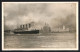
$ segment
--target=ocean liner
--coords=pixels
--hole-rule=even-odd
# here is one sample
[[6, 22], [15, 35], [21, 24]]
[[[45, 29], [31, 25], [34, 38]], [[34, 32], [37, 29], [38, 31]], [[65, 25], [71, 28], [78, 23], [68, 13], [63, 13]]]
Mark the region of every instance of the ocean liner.
[[38, 34], [39, 32], [39, 30], [35, 28], [32, 28], [33, 24], [32, 23], [28, 23], [30, 24], [20, 25], [21, 26], [13, 31], [15, 34]]

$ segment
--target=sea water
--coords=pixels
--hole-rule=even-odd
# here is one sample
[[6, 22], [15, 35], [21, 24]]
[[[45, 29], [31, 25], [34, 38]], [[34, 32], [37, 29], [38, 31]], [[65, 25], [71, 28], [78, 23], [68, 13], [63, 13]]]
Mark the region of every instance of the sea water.
[[4, 48], [75, 48], [76, 46], [76, 34], [74, 33], [51, 33], [47, 34], [8, 34], [10, 35], [5, 34], [4, 37]]

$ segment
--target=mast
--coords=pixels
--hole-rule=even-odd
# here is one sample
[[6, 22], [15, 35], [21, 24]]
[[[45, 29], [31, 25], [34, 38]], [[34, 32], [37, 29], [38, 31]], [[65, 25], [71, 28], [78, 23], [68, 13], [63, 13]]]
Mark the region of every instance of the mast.
[[[18, 30], [19, 21], [18, 23], [19, 18], [17, 16], [17, 28]], [[18, 13], [20, 13], [20, 9], [19, 11], [20, 6], [20, 4], [17, 9], [18, 9]]]

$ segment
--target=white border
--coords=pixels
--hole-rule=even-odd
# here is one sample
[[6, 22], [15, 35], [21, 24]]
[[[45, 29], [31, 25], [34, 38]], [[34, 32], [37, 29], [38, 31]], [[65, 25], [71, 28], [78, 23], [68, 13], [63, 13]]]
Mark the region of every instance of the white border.
[[[2, 50], [5, 51], [18, 50], [25, 50], [23, 51], [30, 50], [28, 51], [37, 50], [78, 50], [78, 44], [79, 46], [78, 42], [79, 43], [78, 41], [79, 37], [78, 30], [78, 10], [79, 12], [78, 8], [78, 4], [80, 3], [76, 2], [2, 2]], [[3, 14], [4, 16], [3, 11], [4, 13], [3, 6], [4, 8], [3, 4], [6, 3], [76, 3], [77, 7], [76, 5], [76, 32], [77, 30], [76, 35], [76, 45], [77, 43], [76, 48], [71, 49], [73, 48], [66, 48], [68, 49], [62, 48], [53, 48], [55, 49], [51, 48], [44, 48], [46, 49], [42, 48], [34, 48], [26, 49], [28, 48], [24, 49], [25, 48], [21, 49], [4, 49], [4, 20], [3, 16], [4, 18]]]

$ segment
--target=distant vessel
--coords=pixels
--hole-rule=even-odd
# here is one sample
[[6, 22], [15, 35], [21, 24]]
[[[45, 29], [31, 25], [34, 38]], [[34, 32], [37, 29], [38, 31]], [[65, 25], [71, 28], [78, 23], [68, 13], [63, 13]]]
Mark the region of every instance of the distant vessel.
[[39, 32], [39, 30], [34, 28], [30, 28], [33, 26], [33, 23], [28, 23], [30, 24], [20, 25], [20, 28], [15, 29], [13, 32], [16, 34], [38, 34]]
[[50, 24], [45, 23], [45, 25], [41, 28], [40, 32], [43, 33], [51, 33], [51, 29], [49, 25]]
[[60, 32], [58, 33], [65, 32], [69, 32], [70, 31], [68, 27], [67, 29], [63, 24], [63, 27], [61, 29], [60, 27], [56, 29], [55, 29], [52, 31], [57, 33]]

